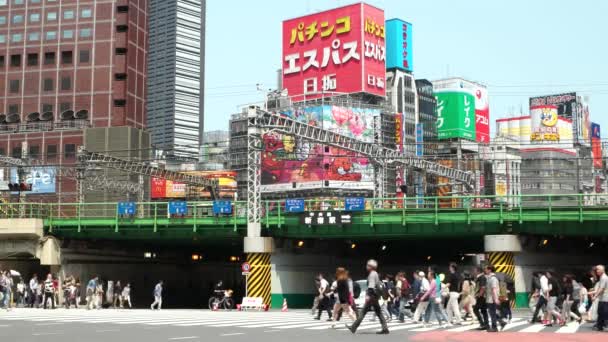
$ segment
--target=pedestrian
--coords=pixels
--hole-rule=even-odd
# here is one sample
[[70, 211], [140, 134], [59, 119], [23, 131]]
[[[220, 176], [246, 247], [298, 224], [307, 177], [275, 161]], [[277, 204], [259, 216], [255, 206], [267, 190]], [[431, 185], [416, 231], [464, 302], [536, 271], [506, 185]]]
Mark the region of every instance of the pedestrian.
[[121, 307], [122, 299], [121, 300], [122, 292], [122, 288], [120, 280], [116, 281], [116, 282], [114, 286], [113, 293], [113, 308], [117, 309], [115, 308]]
[[75, 283], [73, 289], [74, 287], [74, 304], [77, 309], [79, 308], [81, 296], [81, 283], [80, 278], [76, 278]]
[[552, 272], [546, 272], [546, 276], [548, 280], [549, 286], [549, 296], [547, 302], [545, 321], [545, 325], [549, 327], [552, 326], [554, 320], [561, 326], [565, 325], [565, 321], [564, 321], [560, 312], [557, 307], [558, 296], [561, 294], [560, 286], [558, 281]]
[[449, 274], [446, 280], [446, 285], [449, 290], [449, 299], [447, 305], [447, 316], [450, 323], [458, 325], [462, 325], [462, 320], [459, 303], [460, 295], [462, 291], [462, 278], [457, 271], [457, 264], [452, 262], [449, 266]]
[[[531, 322], [532, 323], [537, 322], [539, 317], [540, 317], [541, 311], [545, 310], [548, 303], [549, 293], [550, 291], [548, 277], [547, 279], [546, 274], [540, 273], [538, 274], [539, 280], [537, 295], [537, 301]], [[546, 324], [546, 318], [543, 318], [543, 324]]]
[[339, 314], [346, 314], [352, 321], [356, 321], [356, 316], [351, 307], [351, 302], [353, 299], [353, 291], [351, 283], [349, 278], [348, 271], [342, 267], [336, 269], [336, 284], [335, 293], [337, 296], [337, 300], [333, 308], [333, 320], [334, 322], [331, 327], [335, 329], [335, 322], [339, 320]]
[[330, 283], [324, 278], [323, 274], [319, 273], [317, 277], [319, 284], [318, 292], [317, 296], [319, 297], [319, 301], [317, 311], [317, 316], [313, 319], [320, 320], [323, 311], [327, 311], [328, 317], [327, 322], [332, 320], [331, 304]]
[[97, 300], [96, 298], [97, 284], [99, 280], [98, 276], [93, 276], [95, 277], [91, 278], [87, 284], [86, 290], [86, 294], [87, 310], [90, 310], [94, 308]]
[[430, 283], [423, 271], [419, 271], [417, 275], [417, 279], [419, 283], [418, 289], [415, 301], [417, 303], [415, 312], [414, 313], [413, 322], [418, 323], [422, 319], [422, 315], [426, 312], [429, 304], [429, 297], [424, 296], [430, 287]]
[[461, 298], [460, 307], [464, 310], [465, 314], [464, 320], [467, 320], [467, 318], [472, 318], [474, 315], [473, 311], [473, 307], [475, 303], [474, 295], [475, 291], [475, 288], [473, 279], [469, 273], [465, 272], [463, 278], [461, 293]]
[[313, 305], [311, 309], [311, 315], [314, 317], [318, 308], [320, 301], [320, 297], [318, 293], [319, 288], [320, 286], [320, 282], [318, 276], [314, 278], [316, 295], [314, 296]]
[[29, 291], [30, 295], [29, 298], [29, 302], [30, 308], [38, 307], [39, 306], [40, 296], [40, 285], [38, 279], [37, 274], [33, 274], [33, 275], [29, 282]]
[[497, 313], [500, 304], [499, 295], [499, 281], [494, 271], [494, 267], [490, 265], [487, 265], [484, 270], [487, 279], [486, 286], [486, 305], [490, 320], [492, 320], [487, 322], [488, 327], [487, 332], [498, 332], [498, 324], [503, 330], [506, 323]]
[[24, 307], [25, 305], [25, 300], [27, 293], [26, 289], [26, 285], [21, 277], [16, 287], [17, 293], [16, 291], [17, 296], [16, 305], [20, 307]]
[[129, 308], [132, 308], [130, 293], [131, 293], [131, 287], [130, 283], [126, 283], [128, 284], [123, 288], [121, 296], [122, 297], [122, 301], [120, 305], [121, 309], [122, 307], [123, 309], [125, 301], [127, 303]]
[[153, 292], [154, 300], [149, 309], [154, 310], [156, 306], [158, 310], [162, 310], [162, 300], [163, 282], [161, 279], [156, 285]]
[[473, 309], [475, 315], [480, 325], [476, 330], [486, 330], [489, 328], [488, 315], [486, 301], [486, 291], [487, 279], [480, 267], [475, 267], [473, 270], [473, 274], [475, 281], [475, 303]]
[[388, 334], [389, 332], [387, 324], [385, 319], [381, 312], [379, 301], [382, 289], [381, 288], [381, 282], [378, 273], [377, 274], [378, 265], [376, 261], [371, 258], [367, 263], [366, 267], [368, 273], [366, 299], [362, 310], [359, 316], [352, 326], [347, 326], [348, 329], [354, 334], [364, 318], [369, 311], [372, 309], [380, 321], [382, 327], [382, 331], [376, 332], [379, 334]]
[[596, 268], [596, 273], [598, 280], [598, 285], [597, 289], [594, 294], [594, 300], [598, 299], [597, 320], [593, 330], [600, 331], [604, 331], [605, 326], [608, 321], [608, 276], [605, 271], [605, 266], [599, 264]]
[[43, 297], [43, 309], [47, 309], [48, 301], [50, 298], [52, 306], [52, 309], [55, 309], [55, 288], [53, 284], [53, 279], [52, 274], [49, 273], [43, 285], [44, 290]]
[[7, 310], [8, 311], [10, 311], [11, 285], [11, 281], [10, 279], [7, 275], [7, 273], [2, 270], [0, 270], [0, 292], [2, 296], [2, 298], [0, 301], [1, 306]]
[[565, 275], [562, 279], [562, 294], [563, 298], [562, 311], [562, 316], [564, 320], [568, 320], [573, 319], [580, 323], [581, 323], [581, 318], [578, 314], [577, 310], [580, 302], [580, 285], [574, 280], [574, 276], [570, 275]]
[[385, 275], [382, 281], [382, 292], [381, 299], [380, 303], [382, 312], [385, 317], [388, 317], [388, 322], [392, 321], [392, 316], [398, 314], [394, 309], [395, 290], [395, 286], [392, 280], [392, 275], [386, 274]]
[[510, 323], [512, 319], [511, 301], [510, 296], [511, 291], [510, 291], [507, 283], [502, 279], [499, 283], [499, 307], [500, 317], [508, 323]]
[[429, 327], [431, 316], [434, 315], [438, 322], [441, 327], [444, 327], [443, 323], [444, 321], [447, 326], [448, 322], [447, 317], [443, 313], [440, 307], [442, 303], [441, 290], [441, 283], [438, 278], [435, 274], [433, 270], [429, 269], [427, 273], [427, 279], [429, 282], [430, 286], [421, 299], [423, 301], [428, 301], [428, 306], [424, 314], [424, 323], [425, 327]]
[[69, 309], [72, 301], [74, 300], [73, 295], [73, 289], [75, 281], [74, 277], [70, 275], [64, 279], [63, 285], [62, 283], [63, 288], [64, 298], [64, 305], [66, 309]]
[[95, 302], [95, 308], [99, 310], [100, 309], [103, 307], [104, 299], [104, 291], [103, 284], [100, 280], [97, 284], [95, 292], [96, 293]]
[[405, 272], [401, 271], [396, 274], [396, 284], [395, 289], [397, 295], [398, 307], [398, 319], [402, 324], [405, 320], [405, 316], [412, 318], [413, 314], [410, 309], [407, 309], [406, 306], [411, 297], [411, 286], [405, 275]]

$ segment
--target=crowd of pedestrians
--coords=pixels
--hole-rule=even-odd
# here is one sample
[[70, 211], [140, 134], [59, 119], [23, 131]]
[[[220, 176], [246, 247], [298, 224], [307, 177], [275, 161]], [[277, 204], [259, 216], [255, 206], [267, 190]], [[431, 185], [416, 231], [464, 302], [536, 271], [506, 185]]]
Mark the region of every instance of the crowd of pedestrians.
[[54, 309], [62, 304], [66, 309], [84, 307], [90, 310], [104, 307], [119, 308], [131, 308], [131, 286], [128, 282], [124, 287], [120, 281], [101, 281], [97, 275], [88, 281], [83, 292], [80, 279], [72, 275], [68, 275], [61, 281], [57, 276], [50, 273], [40, 280], [37, 274], [33, 274], [27, 284], [18, 272], [12, 275], [11, 271], [0, 271], [0, 307], [9, 311], [13, 307], [26, 307], [33, 308]]
[[[373, 311], [381, 324], [380, 334], [389, 334], [387, 322], [395, 318], [402, 322], [411, 321], [429, 327], [434, 319], [441, 328], [461, 324], [466, 321], [479, 325], [477, 329], [492, 332], [502, 331], [511, 321], [514, 296], [513, 280], [506, 275], [496, 273], [493, 266], [478, 267], [462, 272], [455, 263], [449, 265], [447, 274], [440, 274], [430, 266], [426, 271], [416, 270], [409, 279], [404, 272], [398, 272], [395, 277], [387, 274], [381, 279], [377, 271], [378, 265], [375, 260], [368, 260], [367, 267], [366, 293], [361, 293], [361, 286], [350, 278], [347, 270], [341, 267], [336, 270], [335, 281], [330, 282], [321, 273], [316, 277], [317, 294], [314, 301], [312, 312], [318, 321], [325, 311], [333, 328], [342, 316], [348, 316], [353, 322], [348, 327], [354, 334], [368, 312]], [[608, 317], [608, 278], [602, 265], [593, 268], [588, 279], [578, 281], [575, 276], [568, 274], [559, 279], [553, 272], [538, 272], [534, 274], [530, 306], [533, 312], [531, 323], [541, 323], [547, 326], [558, 325], [562, 326], [570, 322], [595, 322], [593, 330], [604, 331]], [[357, 304], [359, 296], [364, 299]]]

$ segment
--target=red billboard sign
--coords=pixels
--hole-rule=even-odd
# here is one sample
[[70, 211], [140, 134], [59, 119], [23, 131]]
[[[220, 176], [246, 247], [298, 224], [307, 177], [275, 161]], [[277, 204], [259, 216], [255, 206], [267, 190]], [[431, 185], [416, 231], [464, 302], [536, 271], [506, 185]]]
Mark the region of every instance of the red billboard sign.
[[369, 5], [361, 3], [284, 21], [283, 26], [283, 86], [295, 100], [318, 97], [325, 93], [353, 93], [364, 92], [385, 97], [385, 40], [384, 11]]

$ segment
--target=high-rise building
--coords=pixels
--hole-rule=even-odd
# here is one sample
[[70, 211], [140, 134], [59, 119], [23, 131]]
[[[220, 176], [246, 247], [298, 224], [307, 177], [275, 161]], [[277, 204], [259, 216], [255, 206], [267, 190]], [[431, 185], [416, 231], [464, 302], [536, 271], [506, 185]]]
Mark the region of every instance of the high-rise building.
[[[27, 157], [58, 167], [75, 164], [77, 147], [86, 145], [87, 132], [120, 126], [135, 130], [145, 128], [146, 118], [147, 0], [83, 0], [61, 1], [39, 0], [0, 0], [0, 154], [18, 158]], [[53, 187], [48, 186], [46, 194], [59, 197], [71, 195], [75, 189], [74, 179], [57, 180], [53, 179]], [[92, 150], [125, 149], [115, 140], [111, 145], [85, 146]], [[39, 172], [52, 172], [46, 169]]]
[[150, 14], [149, 27], [150, 41], [148, 89], [148, 126], [152, 139], [152, 143], [156, 148], [165, 150], [167, 154], [196, 156], [203, 139], [204, 125], [204, 95], [205, 17], [205, 0], [150, 0]]

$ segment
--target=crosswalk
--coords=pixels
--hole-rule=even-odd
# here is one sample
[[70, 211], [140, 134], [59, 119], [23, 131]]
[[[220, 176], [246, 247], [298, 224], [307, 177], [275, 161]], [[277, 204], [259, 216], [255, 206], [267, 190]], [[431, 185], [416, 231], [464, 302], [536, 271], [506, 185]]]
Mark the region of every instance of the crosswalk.
[[[64, 310], [17, 309], [9, 312], [0, 311], [0, 327], [10, 327], [12, 321], [27, 321], [36, 326], [55, 325], [75, 323], [127, 325], [141, 325], [157, 327], [167, 326], [180, 327], [210, 327], [217, 328], [262, 329], [277, 331], [283, 331], [295, 329], [319, 331], [332, 328], [332, 322], [312, 320], [309, 311], [271, 312], [216, 312], [204, 310], [164, 310], [160, 311], [142, 310]], [[580, 326], [577, 322], [572, 322], [562, 327], [547, 327], [537, 324], [531, 325], [525, 318], [515, 318], [504, 329], [504, 331], [525, 333], [535, 333], [548, 332], [566, 334], [591, 331], [590, 326]], [[393, 321], [388, 324], [391, 331], [425, 332], [436, 331], [445, 331], [453, 333], [474, 332], [477, 326], [472, 324], [457, 326], [441, 327], [437, 325], [426, 326], [420, 323], [411, 322], [401, 323]], [[358, 329], [362, 331], [380, 328], [378, 323], [366, 318]], [[336, 323], [334, 329], [340, 331], [346, 331], [344, 323], [348, 320]]]

